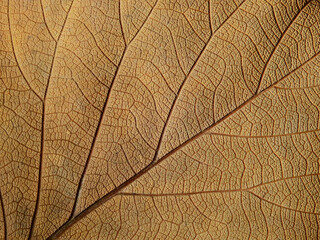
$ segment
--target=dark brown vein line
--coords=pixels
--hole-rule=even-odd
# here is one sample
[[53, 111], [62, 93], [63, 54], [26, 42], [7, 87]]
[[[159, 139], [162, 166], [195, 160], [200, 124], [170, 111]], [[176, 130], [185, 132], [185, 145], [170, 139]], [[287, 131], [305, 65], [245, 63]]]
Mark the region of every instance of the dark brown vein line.
[[[258, 195], [252, 192], [249, 193], [251, 194], [262, 201], [266, 202], [277, 207], [285, 209], [291, 211], [300, 213], [309, 214], [314, 214], [312, 215], [320, 216], [320, 213], [318, 212], [314, 212], [306, 211], [295, 209], [285, 206], [281, 205], [266, 199], [261, 197]], [[284, 227], [283, 229], [285, 229]], [[286, 237], [285, 239], [287, 239]]]
[[69, 49], [65, 47], [61, 46], [60, 47], [60, 48], [65, 50], [69, 52], [76, 57], [79, 61], [91, 74], [92, 75], [93, 75], [96, 80], [104, 86], [104, 87], [109, 88], [105, 83], [98, 78], [93, 71], [93, 70], [90, 69], [82, 60], [79, 56], [76, 56], [78, 55]]
[[162, 25], [166, 29], [167, 29], [168, 32], [170, 36], [174, 50], [177, 60], [179, 66], [184, 75], [185, 77], [186, 75], [186, 74], [183, 67], [182, 68], [182, 64], [181, 64], [177, 49], [175, 41], [172, 33], [169, 27], [164, 24], [158, 20], [154, 18], [150, 18], [152, 17], [149, 18], [156, 22]]
[[[100, 129], [102, 124], [103, 118], [107, 105], [115, 80], [118, 75], [119, 70], [127, 50], [130, 44], [135, 38], [138, 34], [138, 33], [132, 38], [132, 40], [126, 46], [124, 50], [113, 78], [108, 92], [102, 109], [98, 123], [98, 125], [95, 132], [91, 146], [89, 154], [85, 163], [85, 165], [82, 173], [80, 179], [78, 186], [72, 211], [68, 220], [66, 223], [73, 220], [75, 218], [74, 214], [77, 206], [80, 193], [85, 175], [88, 168], [89, 162], [91, 158], [99, 132]], [[138, 32], [143, 28], [144, 25], [155, 8], [156, 4], [155, 4], [145, 21], [143, 23], [141, 27]]]
[[104, 52], [99, 45], [95, 37], [88, 27], [87, 28], [86, 24], [81, 22], [87, 31], [88, 31], [96, 45], [99, 50], [106, 59], [112, 64], [113, 64], [113, 66], [117, 67], [117, 66]]
[[[170, 89], [171, 93], [175, 94], [173, 89], [170, 86], [168, 82], [166, 82], [166, 79], [158, 67], [151, 61], [147, 59], [147, 60], [144, 61], [152, 65], [160, 75], [162, 79], [163, 79], [169, 89]], [[141, 60], [141, 58], [137, 58], [137, 57], [130, 56], [130, 59], [135, 60]], [[137, 76], [136, 78], [138, 79]]]
[[[274, 54], [280, 45], [281, 42], [285, 35], [299, 15], [302, 13], [305, 8], [310, 2], [311, 1], [307, 1], [301, 9], [292, 19], [284, 31], [281, 36], [276, 43], [276, 44], [268, 58], [265, 64], [260, 77], [257, 88], [255, 93], [256, 95], [259, 91], [261, 86], [262, 80], [265, 74], [265, 72], [267, 68], [268, 67], [271, 60], [274, 55]], [[275, 20], [276, 22], [276, 19]]]
[[10, 0], [8, 0], [7, 3], [7, 8], [8, 24], [10, 39], [11, 44], [12, 48], [12, 50], [14, 57], [15, 60], [18, 68], [21, 73], [21, 74], [30, 90], [38, 97], [41, 102], [43, 102], [42, 98], [39, 95], [31, 86], [28, 81], [24, 74], [24, 73], [21, 68], [16, 55], [16, 51], [13, 43], [13, 39], [11, 27], [10, 14], [9, 10]]
[[187, 193], [167, 194], [140, 194], [124, 193], [117, 194], [120, 196], [124, 196], [143, 197], [152, 197], [150, 198], [157, 197], [167, 197], [174, 196], [172, 197], [183, 196], [190, 196], [200, 194], [222, 193], [238, 193], [242, 194], [242, 193], [246, 192], [253, 195], [263, 201], [265, 201], [269, 203], [278, 207], [293, 211], [298, 212], [309, 214], [311, 214], [320, 215], [320, 213], [315, 212], [317, 211], [310, 212], [299, 210], [291, 208], [281, 205], [275, 203], [271, 201], [265, 199], [254, 193], [249, 190], [251, 189], [238, 189], [237, 190], [233, 190], [213, 191], [205, 191], [193, 193]]
[[310, 130], [298, 132], [287, 133], [283, 134], [271, 135], [251, 136], [240, 135], [236, 135], [220, 133], [213, 132], [211, 133], [203, 133], [206, 135], [214, 135], [226, 137], [243, 138], [249, 139], [264, 138], [273, 138], [282, 137], [298, 135], [302, 134], [306, 134], [310, 133], [319, 132], [320, 130], [320, 129], [312, 129], [314, 130]]
[[246, 211], [244, 207], [243, 200], [243, 192], [240, 192], [240, 205], [242, 209], [244, 215], [249, 227], [249, 230], [248, 239], [252, 239], [250, 237], [252, 233], [252, 228], [250, 220], [247, 215]]
[[[236, 46], [233, 42], [223, 38], [219, 37], [216, 37], [219, 39], [223, 41], [228, 43], [229, 44], [234, 48], [234, 52], [237, 52], [240, 57], [241, 61], [240, 62], [240, 72], [244, 83], [247, 88], [251, 94], [254, 94], [253, 90], [250, 88], [246, 80], [245, 75], [243, 69], [244, 64], [243, 61], [244, 57], [243, 57], [241, 52]], [[256, 46], [250, 37], [248, 35], [248, 37], [252, 43], [255, 47], [256, 51], [260, 57], [262, 59], [258, 50]], [[240, 31], [238, 29], [234, 28], [236, 31]], [[247, 36], [244, 32], [243, 34]], [[223, 76], [222, 77], [223, 79]]]
[[278, 20], [275, 15], [275, 11], [274, 6], [267, 1], [264, 2], [266, 2], [271, 6], [272, 10], [272, 14], [275, 20], [276, 25], [279, 30], [280, 34], [281, 33], [281, 29], [279, 24], [278, 21]]
[[286, 90], [303, 90], [315, 88], [319, 88], [320, 86], [320, 84], [317, 84], [315, 85], [303, 87], [286, 87], [276, 86], [275, 89]]
[[95, 104], [89, 100], [89, 99], [83, 91], [81, 87], [79, 85], [77, 81], [73, 78], [71, 78], [72, 80], [75, 84], [78, 89], [83, 96], [86, 101], [87, 101], [89, 105], [93, 107], [93, 108], [99, 112], [101, 112], [99, 108], [95, 106]]
[[3, 219], [4, 223], [3, 221], [4, 227], [4, 240], [7, 240], [7, 224], [5, 210], [2, 196], [2, 192], [0, 190], [0, 202], [2, 211]]
[[156, 197], [171, 196], [186, 196], [203, 194], [214, 193], [220, 193], [241, 192], [248, 192], [257, 188], [273, 184], [280, 182], [286, 182], [290, 180], [296, 179], [300, 179], [300, 180], [304, 178], [320, 176], [320, 173], [311, 173], [313, 174], [309, 174], [294, 176], [281, 178], [271, 181], [258, 184], [251, 187], [245, 188], [234, 189], [220, 190], [211, 190], [194, 192], [184, 193], [169, 193], [157, 194], [133, 193], [129, 193], [125, 192], [119, 193], [116, 195], [136, 196]]
[[[144, 136], [141, 132], [138, 127], [138, 121], [136, 115], [135, 115], [131, 112], [130, 112], [132, 115], [134, 119], [134, 125], [138, 133], [142, 139], [148, 146], [150, 149], [155, 150], [154, 148]], [[147, 92], [148, 90], [146, 86]]]
[[210, 5], [211, 1], [212, 0], [209, 0], [208, 3], [208, 13], [209, 17], [208, 15], [209, 24], [210, 32], [210, 36], [213, 35], [213, 22], [212, 18], [211, 3]]
[[[35, 127], [36, 126], [31, 125], [31, 123], [27, 121], [19, 114], [13, 109], [12, 109], [6, 105], [2, 105], [0, 106], [6, 109], [11, 112], [22, 120], [24, 123], [25, 124], [29, 127], [35, 130], [40, 131], [42, 130]], [[8, 132], [7, 134], [9, 135]], [[16, 138], [15, 140], [17, 141]], [[25, 145], [24, 147], [26, 147]]]
[[56, 43], [57, 41], [54, 37], [50, 30], [50, 29], [47, 24], [47, 21], [45, 16], [43, 4], [43, 0], [40, 0], [40, 4], [43, 18], [43, 21], [47, 29], [49, 34]]
[[[182, 15], [185, 19], [192, 30], [199, 39], [204, 43], [207, 42], [199, 35], [201, 34], [197, 34], [199, 33], [195, 30], [190, 21], [185, 14], [186, 13], [181, 13]], [[211, 31], [210, 33], [212, 34]], [[210, 24], [210, 21], [209, 22]]]
[[[208, 42], [204, 40], [198, 33], [194, 28], [191, 23], [189, 19], [186, 16], [184, 12], [181, 12], [177, 10], [173, 9], [170, 10], [173, 11], [173, 12], [179, 14], [177, 15], [182, 15], [182, 16], [186, 21], [188, 26], [190, 27], [197, 37], [198, 38], [199, 38], [201, 42], [205, 43]], [[159, 8], [159, 10], [163, 10], [166, 11], [166, 8]], [[210, 33], [212, 32], [211, 30]]]
[[[129, 160], [124, 149], [123, 148], [121, 144], [120, 143], [120, 147], [125, 157], [126, 161], [130, 168], [133, 173], [136, 174], [136, 172], [131, 165]], [[113, 185], [116, 186], [116, 184]]]
[[121, 0], [119, 0], [119, 20], [121, 31], [125, 45], [126, 46], [128, 45], [126, 39], [126, 37], [124, 33], [123, 26], [122, 22], [123, 22], [122, 18], [121, 9]]
[[31, 240], [34, 229], [36, 218], [38, 212], [41, 188], [42, 168], [43, 157], [44, 143], [44, 136], [45, 108], [45, 102], [47, 95], [48, 90], [51, 77], [53, 69], [54, 63], [55, 58], [58, 46], [59, 40], [61, 36], [67, 21], [70, 12], [72, 7], [75, 0], [73, 0], [69, 8], [66, 16], [64, 20], [61, 31], [57, 39], [54, 51], [51, 65], [49, 73], [48, 80], [44, 95], [43, 102], [42, 114], [41, 141], [40, 157], [39, 164], [38, 183], [37, 196], [35, 208], [32, 219], [28, 240]]
[[133, 37], [127, 44], [129, 45], [136, 37], [139, 33], [149, 18], [151, 14], [154, 10], [156, 6], [159, 1], [160, 0], [157, 0], [153, 6], [151, 10], [147, 16], [145, 20], [142, 24], [138, 31], [137, 32]]

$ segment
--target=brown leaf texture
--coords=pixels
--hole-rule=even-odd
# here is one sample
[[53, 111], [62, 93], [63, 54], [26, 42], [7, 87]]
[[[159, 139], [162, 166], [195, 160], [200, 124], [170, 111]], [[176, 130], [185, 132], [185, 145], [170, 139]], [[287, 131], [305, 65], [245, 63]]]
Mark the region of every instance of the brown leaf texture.
[[320, 112], [320, 2], [315, 0], [67, 0], [2, 0], [0, 10], [0, 239], [263, 239], [318, 239], [320, 219]]

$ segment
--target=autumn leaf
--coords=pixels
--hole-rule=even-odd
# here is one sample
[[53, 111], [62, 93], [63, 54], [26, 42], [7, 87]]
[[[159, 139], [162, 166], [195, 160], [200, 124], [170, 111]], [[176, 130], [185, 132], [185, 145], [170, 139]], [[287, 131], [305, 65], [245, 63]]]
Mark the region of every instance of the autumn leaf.
[[320, 2], [303, 0], [58, 0], [2, 0], [0, 10], [0, 239], [241, 239], [319, 239], [320, 209], [320, 122]]

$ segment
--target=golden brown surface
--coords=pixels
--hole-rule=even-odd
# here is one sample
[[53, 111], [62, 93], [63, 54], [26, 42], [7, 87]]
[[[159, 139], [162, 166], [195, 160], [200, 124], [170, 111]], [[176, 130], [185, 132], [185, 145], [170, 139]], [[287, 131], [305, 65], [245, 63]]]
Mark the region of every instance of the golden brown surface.
[[320, 182], [319, 178], [320, 136], [320, 2], [303, 0], [56, 0], [0, 0], [0, 17], [0, 239], [249, 239], [316, 239], [320, 237]]

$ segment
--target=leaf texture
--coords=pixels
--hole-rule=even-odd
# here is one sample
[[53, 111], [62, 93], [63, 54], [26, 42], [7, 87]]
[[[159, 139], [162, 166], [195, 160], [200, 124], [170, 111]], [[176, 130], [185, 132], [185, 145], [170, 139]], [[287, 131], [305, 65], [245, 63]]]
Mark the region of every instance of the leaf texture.
[[296, 239], [319, 239], [320, 189], [319, 171], [320, 145], [319, 109], [320, 103], [320, 2], [304, 0], [115, 0], [98, 1], [88, 0], [32, 0], [28, 1], [6, 0], [1, 2], [0, 49], [0, 239]]

